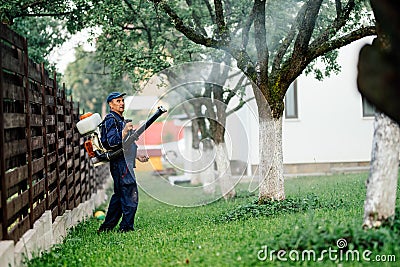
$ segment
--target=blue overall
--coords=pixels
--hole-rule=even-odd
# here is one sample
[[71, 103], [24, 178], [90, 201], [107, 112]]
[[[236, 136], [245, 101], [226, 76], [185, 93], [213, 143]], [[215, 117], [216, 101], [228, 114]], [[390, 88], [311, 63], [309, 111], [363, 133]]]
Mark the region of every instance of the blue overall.
[[[105, 220], [98, 230], [111, 230], [117, 225], [122, 215], [122, 219], [120, 223], [120, 231], [129, 231], [134, 229], [134, 219], [138, 204], [138, 192], [135, 174], [134, 175], [135, 162], [137, 150], [137, 145], [133, 143], [128, 147], [124, 147], [124, 155], [110, 161], [110, 170], [114, 183], [114, 193], [111, 198]], [[126, 124], [123, 117], [112, 111], [104, 118], [103, 125], [106, 135], [102, 140], [103, 146], [108, 150], [112, 150], [114, 151], [122, 147], [122, 131]]]

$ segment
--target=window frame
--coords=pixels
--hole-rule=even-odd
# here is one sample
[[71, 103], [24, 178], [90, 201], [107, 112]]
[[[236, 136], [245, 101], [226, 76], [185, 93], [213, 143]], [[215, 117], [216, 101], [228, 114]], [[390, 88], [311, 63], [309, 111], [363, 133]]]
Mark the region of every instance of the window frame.
[[287, 110], [287, 93], [289, 90], [286, 93], [284, 99], [285, 108], [284, 111], [285, 119], [298, 119], [299, 117], [298, 108], [298, 104], [297, 87], [297, 78], [290, 86], [294, 85], [293, 86], [293, 98], [294, 98], [293, 102], [294, 108], [293, 106], [294, 115], [288, 115]]

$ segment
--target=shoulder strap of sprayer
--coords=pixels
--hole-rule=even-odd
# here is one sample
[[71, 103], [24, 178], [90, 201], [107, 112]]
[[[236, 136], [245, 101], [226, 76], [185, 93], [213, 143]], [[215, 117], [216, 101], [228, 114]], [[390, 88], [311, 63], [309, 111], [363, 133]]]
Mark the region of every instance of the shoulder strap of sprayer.
[[103, 149], [103, 153], [100, 153], [95, 151], [96, 155], [97, 158], [101, 161], [109, 161], [113, 158], [119, 157], [119, 156], [123, 154], [123, 151], [122, 146], [115, 150], [109, 150], [104, 147], [103, 142], [105, 136], [103, 136], [103, 132], [102, 127], [105, 123], [106, 120], [110, 117], [112, 117], [114, 120], [115, 125], [116, 123], [116, 127], [118, 123], [118, 119], [114, 114], [110, 113], [106, 115], [106, 116], [103, 120], [98, 126], [100, 134], [100, 142], [104, 150]]
[[106, 120], [109, 116], [110, 115], [111, 115], [113, 119], [114, 119], [117, 124], [118, 120], [114, 114], [112, 113], [108, 113], [102, 121], [98, 126], [100, 128], [103, 124], [104, 126], [104, 124]]
[[[104, 142], [108, 141], [106, 139], [105, 132], [103, 132], [102, 128], [105, 123], [106, 120], [111, 117], [112, 118], [114, 119], [114, 124], [115, 122], [116, 127], [118, 127], [118, 123], [119, 121], [117, 117], [112, 113], [111, 112], [107, 114], [103, 120], [98, 126], [98, 127], [100, 134], [100, 142], [105, 151], [109, 150], [104, 146], [103, 142]], [[118, 147], [119, 150], [122, 147]]]

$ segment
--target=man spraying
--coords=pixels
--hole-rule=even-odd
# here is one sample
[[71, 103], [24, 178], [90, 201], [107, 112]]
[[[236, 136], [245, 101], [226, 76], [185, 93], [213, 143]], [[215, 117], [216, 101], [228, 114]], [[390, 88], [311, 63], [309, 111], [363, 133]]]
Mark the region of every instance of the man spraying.
[[105, 220], [98, 230], [98, 233], [114, 229], [122, 215], [122, 219], [119, 228], [120, 232], [134, 231], [134, 220], [138, 205], [138, 190], [134, 171], [136, 159], [142, 162], [147, 162], [149, 158], [146, 156], [137, 156], [137, 146], [135, 142], [129, 142], [128, 145], [124, 145], [124, 141], [128, 139], [133, 130], [133, 124], [124, 120], [123, 114], [125, 106], [124, 99], [125, 93], [113, 92], [108, 95], [106, 100], [110, 108], [110, 113], [106, 115], [105, 119], [101, 125], [101, 142], [104, 148], [110, 151], [117, 151], [123, 147], [124, 152], [118, 156], [110, 159], [110, 170], [114, 183], [114, 192], [111, 198]]

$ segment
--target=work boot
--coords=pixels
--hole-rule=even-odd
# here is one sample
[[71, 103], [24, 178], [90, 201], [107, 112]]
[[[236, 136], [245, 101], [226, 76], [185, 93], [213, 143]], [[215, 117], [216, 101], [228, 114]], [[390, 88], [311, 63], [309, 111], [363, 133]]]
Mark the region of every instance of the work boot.
[[119, 229], [118, 232], [122, 233], [131, 232], [135, 231], [134, 228], [130, 228], [132, 229]]
[[103, 232], [110, 232], [112, 229], [100, 227], [97, 231], [98, 234], [101, 234]]

